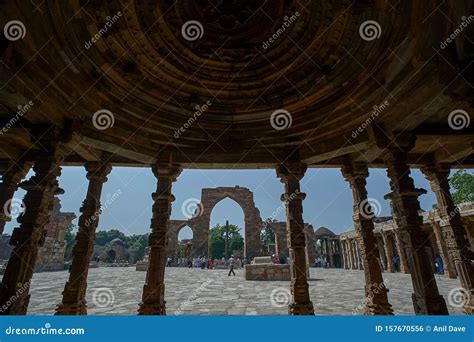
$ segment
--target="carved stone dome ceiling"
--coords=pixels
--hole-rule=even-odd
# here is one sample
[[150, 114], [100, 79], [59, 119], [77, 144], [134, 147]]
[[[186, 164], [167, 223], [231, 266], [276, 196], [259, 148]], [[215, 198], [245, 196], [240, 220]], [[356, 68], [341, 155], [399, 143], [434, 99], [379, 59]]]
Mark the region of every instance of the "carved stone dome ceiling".
[[[339, 1], [215, 0], [103, 1], [94, 0], [45, 3], [35, 10], [34, 5], [10, 6], [2, 15], [3, 20], [14, 18], [25, 22], [27, 34], [24, 40], [3, 43], [2, 54], [9, 68], [3, 68], [2, 81], [8, 83], [0, 92], [2, 104], [11, 109], [32, 98], [36, 105], [24, 118], [32, 123], [46, 122], [61, 125], [71, 119], [85, 138], [84, 142], [101, 141], [149, 155], [158, 146], [171, 143], [183, 151], [203, 152], [208, 148], [227, 153], [237, 153], [239, 149], [250, 149], [258, 141], [257, 151], [276, 151], [282, 147], [301, 144], [301, 154], [317, 155], [319, 147], [327, 141], [347, 135], [366, 121], [374, 107], [388, 101], [391, 105], [377, 118], [391, 129], [415, 129], [426, 120], [443, 121], [451, 109], [466, 105], [468, 87], [460, 82], [446, 88], [459, 71], [457, 65], [440, 62], [454, 57], [433, 54], [433, 49], [449, 29], [446, 19], [421, 2], [387, 1]], [[98, 131], [93, 124], [93, 116], [99, 109], [113, 113], [114, 127]], [[289, 113], [291, 122], [285, 129], [275, 129], [271, 121], [272, 113], [279, 110]], [[368, 21], [376, 22], [375, 38], [363, 39], [361, 25]], [[443, 100], [428, 107], [428, 112], [422, 110], [437, 96]], [[408, 114], [421, 114], [414, 120], [406, 118]]]

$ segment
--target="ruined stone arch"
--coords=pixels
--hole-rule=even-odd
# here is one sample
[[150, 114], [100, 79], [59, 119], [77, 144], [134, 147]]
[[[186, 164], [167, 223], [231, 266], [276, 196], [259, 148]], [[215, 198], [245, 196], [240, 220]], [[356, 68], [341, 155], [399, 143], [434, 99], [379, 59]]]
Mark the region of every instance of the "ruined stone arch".
[[244, 223], [245, 237], [244, 254], [247, 259], [250, 260], [259, 255], [260, 241], [260, 230], [262, 222], [259, 210], [256, 208], [252, 192], [248, 188], [236, 186], [234, 187], [228, 187], [206, 188], [202, 189], [201, 198], [202, 209], [199, 216], [190, 219], [188, 225], [195, 228], [193, 237], [194, 255], [208, 255], [209, 245], [210, 221], [211, 212], [217, 203], [226, 198], [234, 200], [241, 208], [244, 214]]

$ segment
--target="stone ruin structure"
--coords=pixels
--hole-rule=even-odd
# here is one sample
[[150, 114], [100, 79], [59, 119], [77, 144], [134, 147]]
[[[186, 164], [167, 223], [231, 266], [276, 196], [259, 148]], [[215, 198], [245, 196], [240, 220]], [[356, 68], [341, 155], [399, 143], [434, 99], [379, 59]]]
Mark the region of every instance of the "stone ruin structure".
[[[216, 204], [225, 198], [229, 198], [233, 200], [242, 208], [244, 215], [244, 256], [249, 262], [258, 256], [263, 256], [261, 251], [260, 234], [263, 228], [272, 229], [275, 235], [275, 253], [280, 256], [287, 258], [289, 255], [288, 250], [286, 226], [286, 222], [272, 222], [269, 220], [262, 221], [260, 213], [254, 202], [254, 197], [252, 191], [244, 187], [237, 186], [231, 187], [203, 188], [201, 194], [200, 204], [196, 211], [196, 216], [186, 220], [170, 220], [169, 222], [167, 250], [166, 255], [172, 259], [175, 264], [177, 259], [178, 240], [179, 232], [183, 227], [188, 226], [193, 232], [191, 257], [196, 257], [209, 255], [209, 245], [210, 223], [211, 212]], [[314, 248], [314, 231], [312, 226], [305, 222], [306, 250], [308, 260], [314, 261], [316, 252]]]
[[[76, 217], [75, 213], [60, 211], [61, 207], [59, 198], [55, 198], [53, 206], [49, 213], [49, 221], [45, 228], [44, 244], [39, 248], [34, 270], [37, 272], [46, 271], [58, 271], [64, 269], [64, 259], [66, 247], [65, 236], [66, 229], [69, 225]], [[8, 244], [10, 238], [0, 240], [0, 260], [8, 260], [13, 249], [11, 245]]]
[[[400, 230], [396, 220], [391, 217], [374, 219], [374, 232], [376, 240], [376, 245], [378, 249], [378, 259], [383, 269], [389, 272], [396, 272], [392, 259], [396, 255], [399, 260], [400, 272], [409, 274], [410, 272], [407, 248], [403, 238], [402, 231]], [[445, 276], [452, 278], [457, 278], [457, 273], [455, 263], [452, 256], [449, 252], [446, 239], [442, 232], [443, 221], [438, 210], [432, 210], [428, 212], [422, 212], [423, 224], [422, 228], [426, 232], [429, 239], [426, 243], [425, 248], [431, 259], [432, 270], [435, 271], [435, 256], [440, 256], [443, 262]], [[364, 267], [358, 241], [359, 239], [356, 231], [350, 231], [341, 234], [339, 236], [343, 259], [343, 264], [345, 269], [358, 269], [362, 270]], [[458, 207], [470, 246], [470, 250], [474, 252], [474, 202], [460, 204]]]
[[136, 256], [134, 252], [128, 250], [123, 241], [119, 238], [115, 238], [103, 246], [95, 245], [93, 250], [92, 257], [92, 261], [98, 261], [106, 263], [129, 263], [134, 264], [136, 261]]
[[[0, 74], [1, 170], [0, 205], [6, 204], [19, 186], [27, 192], [24, 201], [27, 210], [9, 242], [14, 247], [0, 285], [0, 307], [18, 293], [19, 287], [30, 282], [49, 214], [49, 206], [58, 190], [61, 166], [85, 166], [89, 189], [82, 205], [73, 260], [57, 314], [87, 314], [85, 295], [97, 221], [102, 187], [112, 166], [148, 167], [157, 179], [156, 189], [150, 189], [153, 201], [149, 240], [149, 265], [138, 312], [143, 315], [166, 314], [164, 282], [167, 239], [174, 185], [183, 169], [273, 169], [284, 186], [288, 251], [291, 258], [289, 315], [314, 315], [314, 306], [308, 289], [305, 227], [302, 216], [305, 196], [300, 183], [308, 168], [340, 168], [353, 193], [353, 217], [364, 274], [364, 314], [393, 314], [386, 290], [372, 285], [383, 284], [373, 219], [368, 215], [366, 179], [371, 168], [386, 168], [391, 190], [385, 197], [392, 202], [393, 214], [407, 254], [413, 291], [410, 296], [416, 314], [448, 314], [448, 307], [431, 270], [432, 260], [425, 247], [428, 236], [419, 215], [419, 196], [427, 190], [416, 188], [409, 171], [413, 168], [421, 169], [436, 196], [442, 224], [440, 230], [459, 279], [459, 284], [469, 295], [463, 306], [466, 314], [474, 313], [474, 260], [461, 216], [452, 200], [448, 179], [451, 168], [474, 168], [472, 109], [474, 105], [474, 53], [472, 29], [460, 30], [459, 25], [474, 12], [471, 1], [358, 1], [354, 2], [261, 0], [212, 2], [134, 1], [126, 5], [119, 1], [61, 1], [54, 6], [19, 0], [1, 1], [0, 14], [5, 23], [32, 16], [40, 8], [43, 19], [25, 22], [28, 34], [2, 39]], [[24, 291], [3, 314], [25, 314], [29, 303], [29, 291]], [[102, 30], [106, 17], [114, 20], [106, 34], [92, 44], [90, 38]], [[198, 21], [197, 36], [188, 36], [188, 24]], [[286, 29], [271, 45], [268, 40], [284, 25]], [[257, 243], [248, 240], [248, 257], [253, 254]], [[28, 181], [21, 181], [33, 165], [33, 175]], [[6, 219], [0, 215], [0, 235]], [[195, 219], [206, 224], [206, 215]], [[203, 235], [195, 234], [205, 244]], [[456, 31], [456, 39], [448, 39]]]

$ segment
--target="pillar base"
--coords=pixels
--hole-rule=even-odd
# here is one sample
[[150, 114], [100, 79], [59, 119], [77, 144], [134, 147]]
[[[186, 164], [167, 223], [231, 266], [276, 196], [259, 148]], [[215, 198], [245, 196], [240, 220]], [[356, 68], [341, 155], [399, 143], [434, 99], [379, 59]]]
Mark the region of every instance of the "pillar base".
[[83, 304], [59, 304], [56, 308], [55, 315], [87, 315], [87, 308], [86, 303], [81, 303]]
[[412, 300], [414, 305], [415, 315], [449, 315], [447, 308], [446, 303], [443, 297], [439, 295], [434, 297], [432, 296], [420, 296], [413, 293], [412, 296]]
[[138, 315], [166, 315], [166, 307], [165, 302], [162, 304], [142, 303], [139, 304]]
[[288, 311], [289, 315], [314, 315], [314, 309], [312, 301], [305, 303], [297, 303], [293, 302], [289, 304]]

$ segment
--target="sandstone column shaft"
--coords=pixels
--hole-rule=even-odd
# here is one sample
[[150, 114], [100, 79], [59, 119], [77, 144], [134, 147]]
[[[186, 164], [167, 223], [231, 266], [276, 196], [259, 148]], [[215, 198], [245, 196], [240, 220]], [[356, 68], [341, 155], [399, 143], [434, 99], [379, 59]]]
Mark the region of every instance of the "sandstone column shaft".
[[142, 300], [138, 312], [141, 315], [166, 315], [166, 309], [164, 297], [165, 287], [164, 283], [166, 256], [167, 228], [171, 213], [171, 203], [175, 200], [171, 192], [172, 184], [181, 172], [181, 168], [177, 165], [168, 163], [157, 163], [152, 168], [154, 174], [158, 181], [157, 189], [152, 196], [154, 203], [152, 209], [153, 214], [151, 222], [151, 233], [149, 237], [149, 245], [150, 249], [149, 258], [149, 262], [145, 284], [143, 290]]
[[464, 312], [471, 315], [474, 314], [474, 268], [471, 262], [473, 258], [473, 254], [470, 249], [470, 243], [467, 237], [461, 217], [459, 209], [454, 204], [450, 191], [450, 187], [448, 178], [450, 169], [441, 165], [426, 167], [422, 169], [425, 176], [430, 182], [430, 186], [436, 197], [440, 219], [440, 227], [448, 250], [449, 258], [454, 263], [465, 297]]
[[353, 218], [358, 242], [360, 259], [363, 267], [365, 280], [365, 297], [364, 314], [371, 315], [392, 315], [393, 311], [388, 301], [388, 290], [385, 286], [379, 261], [379, 257], [377, 241], [374, 232], [373, 214], [368, 201], [366, 186], [366, 179], [369, 174], [368, 169], [366, 164], [358, 163], [351, 163], [342, 167], [342, 172], [345, 179], [349, 182], [353, 196]]
[[111, 168], [108, 164], [103, 164], [99, 162], [90, 162], [85, 165], [87, 172], [87, 177], [89, 183], [86, 197], [80, 210], [82, 214], [79, 219], [79, 230], [76, 237], [76, 244], [73, 249], [73, 260], [69, 272], [69, 279], [66, 283], [63, 293], [62, 303], [56, 308], [56, 315], [87, 315], [87, 309], [85, 297], [86, 293], [88, 272], [94, 245], [96, 229], [98, 225], [101, 208], [100, 200], [103, 184], [106, 180]]
[[2, 177], [2, 181], [0, 184], [0, 236], [2, 236], [6, 222], [10, 221], [11, 217], [7, 215], [8, 211], [6, 210], [7, 202], [13, 198], [14, 194], [18, 188], [20, 182], [26, 175], [31, 166], [31, 164], [20, 161], [17, 162], [13, 161], [5, 162], [1, 167]]
[[42, 148], [38, 155], [33, 168], [35, 175], [20, 185], [27, 192], [24, 198], [25, 213], [16, 220], [20, 223], [20, 227], [14, 229], [10, 242], [14, 247], [6, 268], [0, 288], [0, 307], [8, 307], [1, 314], [20, 315], [26, 314], [29, 301], [29, 288], [34, 269], [39, 247], [43, 245], [45, 238], [45, 226], [49, 220], [49, 209], [53, 202], [54, 195], [60, 190], [57, 179], [60, 175], [61, 156], [57, 147], [57, 141], [45, 139], [41, 141]]
[[448, 314], [447, 308], [444, 299], [439, 293], [435, 277], [432, 271], [432, 263], [425, 249], [429, 240], [427, 234], [422, 228], [422, 217], [419, 216], [420, 206], [418, 199], [419, 195], [425, 192], [423, 189], [416, 189], [413, 180], [410, 176], [410, 169], [406, 162], [407, 156], [406, 151], [396, 147], [387, 149], [383, 156], [387, 165], [387, 172], [390, 179], [390, 184], [392, 192], [385, 198], [391, 198], [394, 217], [403, 244], [406, 248], [410, 272], [412, 279], [414, 291], [412, 297], [415, 313], [423, 315]]
[[277, 173], [285, 187], [285, 192], [282, 196], [282, 200], [286, 202], [288, 243], [289, 251], [291, 258], [291, 287], [292, 301], [289, 306], [289, 314], [294, 315], [314, 315], [314, 309], [309, 294], [309, 286], [307, 281], [306, 268], [307, 270], [305, 251], [306, 244], [305, 239], [302, 202], [306, 195], [300, 191], [300, 182], [307, 168], [306, 165], [296, 162], [287, 162], [277, 168]]

